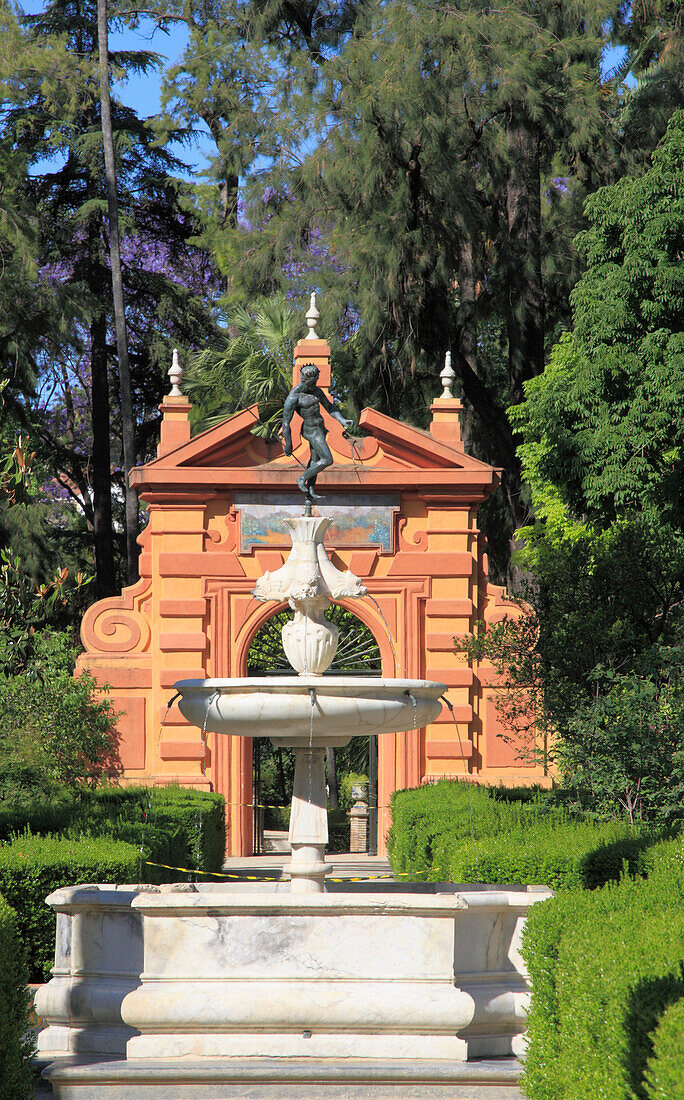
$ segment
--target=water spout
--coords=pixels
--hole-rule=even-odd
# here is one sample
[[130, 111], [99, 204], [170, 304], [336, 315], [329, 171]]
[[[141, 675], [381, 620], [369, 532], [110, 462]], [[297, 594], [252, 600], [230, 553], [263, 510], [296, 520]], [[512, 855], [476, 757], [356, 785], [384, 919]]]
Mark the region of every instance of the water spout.
[[[386, 628], [387, 636], [392, 652], [395, 664], [395, 668], [399, 671], [399, 663], [390, 628], [386, 618], [379, 603], [371, 593], [367, 592], [367, 596], [375, 605]], [[405, 676], [406, 672], [403, 666], [402, 671]]]
[[417, 731], [417, 701], [415, 697], [410, 690], [406, 690], [404, 694], [410, 699], [413, 707], [413, 726], [414, 732]]

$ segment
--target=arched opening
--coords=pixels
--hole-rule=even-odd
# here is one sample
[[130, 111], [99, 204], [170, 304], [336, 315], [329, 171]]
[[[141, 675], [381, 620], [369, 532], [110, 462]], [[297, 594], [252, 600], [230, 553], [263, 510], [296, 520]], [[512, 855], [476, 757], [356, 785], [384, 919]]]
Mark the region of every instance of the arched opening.
[[[377, 792], [377, 736], [355, 736], [345, 748], [327, 749], [326, 764], [329, 800], [330, 851], [349, 851], [349, 815], [352, 783], [367, 782], [369, 791], [369, 829], [370, 851], [376, 848]], [[274, 836], [287, 832], [294, 771], [294, 756], [289, 750], [274, 747], [266, 737], [253, 743], [254, 853], [264, 851], [264, 837], [268, 845], [274, 842]], [[370, 628], [354, 612], [334, 603], [325, 613], [326, 618], [339, 627], [340, 635], [336, 655], [326, 675], [382, 676], [382, 661], [380, 647]], [[294, 675], [293, 670], [284, 653], [281, 636], [283, 626], [293, 616], [289, 610], [281, 610], [265, 621], [252, 638], [247, 655], [247, 676]]]

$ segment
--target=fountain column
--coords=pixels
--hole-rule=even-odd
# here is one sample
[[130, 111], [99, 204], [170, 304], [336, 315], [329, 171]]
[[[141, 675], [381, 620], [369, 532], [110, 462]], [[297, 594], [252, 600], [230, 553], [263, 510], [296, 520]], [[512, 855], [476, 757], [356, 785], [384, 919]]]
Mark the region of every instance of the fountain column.
[[289, 839], [292, 851], [291, 861], [284, 868], [290, 875], [292, 893], [319, 893], [325, 890], [325, 877], [332, 868], [324, 862], [325, 849], [329, 839], [327, 819], [327, 802], [325, 780], [325, 749], [317, 747], [294, 748], [295, 768], [289, 832]]
[[[266, 574], [258, 580], [252, 594], [260, 600], [287, 600], [295, 613], [294, 619], [283, 627], [282, 640], [286, 656], [299, 675], [311, 679], [321, 677], [334, 658], [339, 638], [338, 628], [325, 619], [324, 613], [333, 599], [364, 597], [368, 593], [360, 580], [349, 571], [342, 573], [329, 560], [324, 545], [324, 534], [331, 522], [330, 518], [306, 515], [284, 521], [292, 536], [292, 549], [286, 563], [276, 572]], [[327, 802], [325, 779], [324, 748], [313, 745], [316, 714], [316, 687], [309, 689], [311, 700], [310, 724], [292, 746], [295, 756], [294, 786], [289, 831], [292, 859], [285, 869], [291, 875], [291, 893], [319, 893], [325, 890], [324, 880], [332, 867], [323, 860], [328, 839]]]

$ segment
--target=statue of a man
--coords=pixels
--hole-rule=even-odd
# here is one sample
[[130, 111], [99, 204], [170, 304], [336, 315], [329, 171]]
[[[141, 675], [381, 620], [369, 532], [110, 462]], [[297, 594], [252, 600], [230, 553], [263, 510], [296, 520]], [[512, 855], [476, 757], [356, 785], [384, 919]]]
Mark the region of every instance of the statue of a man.
[[308, 499], [317, 498], [314, 489], [317, 475], [333, 463], [333, 458], [326, 440], [327, 432], [320, 408], [321, 404], [330, 415], [346, 428], [353, 424], [352, 420], [345, 419], [335, 405], [317, 385], [319, 370], [313, 363], [302, 366], [300, 382], [290, 392], [285, 402], [282, 426], [284, 453], [288, 455], [292, 454], [291, 422], [295, 411], [302, 417], [302, 437], [309, 443], [310, 451], [309, 461], [305, 471], [297, 480], [298, 487], [305, 493]]

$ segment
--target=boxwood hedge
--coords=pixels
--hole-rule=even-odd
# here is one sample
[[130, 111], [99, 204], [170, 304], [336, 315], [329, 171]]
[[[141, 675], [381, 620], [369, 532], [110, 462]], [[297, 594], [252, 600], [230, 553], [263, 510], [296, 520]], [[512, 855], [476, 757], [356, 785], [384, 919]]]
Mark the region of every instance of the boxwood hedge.
[[99, 882], [124, 883], [141, 881], [141, 863], [139, 850], [132, 845], [107, 838], [86, 838], [78, 840], [65, 838], [35, 836], [27, 834], [0, 846], [0, 892], [16, 912], [16, 927], [27, 952], [30, 982], [46, 980], [54, 960], [55, 928], [56, 921], [54, 913], [45, 903], [46, 896], [60, 886]]
[[684, 1095], [684, 999], [680, 999], [666, 1009], [661, 1018], [653, 1037], [653, 1055], [647, 1066], [646, 1075], [646, 1094], [650, 1100], [680, 1100]]
[[646, 850], [659, 838], [659, 834], [631, 829], [621, 823], [597, 823], [573, 820], [566, 811], [538, 795], [523, 802], [502, 800], [482, 789], [462, 782], [444, 781], [434, 785], [395, 793], [392, 802], [392, 824], [388, 839], [388, 850], [394, 873], [408, 879], [461, 882], [542, 883], [556, 889], [581, 886], [591, 888], [621, 877], [625, 865], [632, 874], [639, 870]]
[[[225, 810], [223, 797], [217, 794], [192, 790], [175, 785], [160, 788], [120, 787], [109, 785], [93, 789], [84, 788], [56, 793], [50, 801], [42, 800], [15, 807], [0, 807], [0, 838], [7, 839], [28, 829], [32, 833], [46, 834], [57, 833], [70, 836], [107, 836], [145, 847], [148, 858], [156, 862], [213, 872], [220, 871], [223, 862], [225, 842]], [[169, 875], [166, 871], [162, 879], [169, 882]]]
[[[651, 847], [643, 862], [649, 877], [626, 878], [595, 891], [569, 890], [532, 908], [526, 929], [524, 951], [532, 982], [532, 1002], [529, 1019], [529, 1044], [523, 1087], [528, 1100], [584, 1100], [588, 1097], [600, 1097], [604, 1100], [640, 1100], [683, 1096], [684, 1054], [674, 1046], [683, 1034], [677, 1013], [655, 1032], [668, 1007], [684, 998], [684, 839], [680, 838]], [[658, 1074], [669, 1081], [675, 1092], [658, 1091]], [[660, 1040], [654, 1051], [654, 1032]]]
[[29, 997], [27, 987], [27, 966], [23, 946], [20, 938], [16, 913], [0, 895], [0, 1100], [31, 1100], [34, 1094], [30, 1061], [32, 1050], [32, 1040], [29, 1030]]

